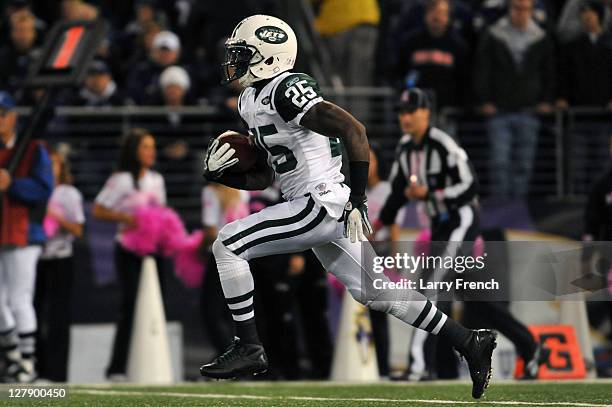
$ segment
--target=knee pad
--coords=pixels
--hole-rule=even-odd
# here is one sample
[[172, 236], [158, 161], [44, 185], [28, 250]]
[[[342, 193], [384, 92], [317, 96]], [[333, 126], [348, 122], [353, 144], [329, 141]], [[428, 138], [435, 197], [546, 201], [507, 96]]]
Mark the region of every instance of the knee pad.
[[220, 239], [216, 239], [212, 246], [212, 250], [215, 257], [220, 278], [222, 280], [246, 273], [250, 273], [248, 262], [233, 253], [222, 243]]
[[390, 311], [392, 308], [393, 303], [389, 301], [379, 300], [371, 300], [365, 305], [369, 308], [373, 310], [386, 313], [390, 313]]
[[217, 262], [222, 259], [226, 258], [230, 254], [232, 254], [227, 247], [223, 244], [219, 238], [218, 238], [213, 242], [212, 247], [212, 251], [215, 258]]

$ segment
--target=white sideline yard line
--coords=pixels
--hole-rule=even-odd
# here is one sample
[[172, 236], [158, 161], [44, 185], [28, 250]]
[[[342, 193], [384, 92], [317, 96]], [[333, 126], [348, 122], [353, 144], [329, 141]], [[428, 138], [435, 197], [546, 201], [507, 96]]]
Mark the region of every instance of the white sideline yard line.
[[[273, 386], [275, 387], [287, 385], [293, 387], [306, 387], [310, 386], [325, 387], [351, 387], [384, 386], [392, 387], [421, 386], [426, 383], [428, 386], [445, 385], [471, 385], [470, 379], [450, 379], [448, 380], [434, 380], [425, 382], [403, 381], [335, 381], [331, 380], [319, 381], [311, 381], [307, 380], [297, 381], [233, 381], [229, 380], [211, 381], [194, 381], [177, 382], [169, 384], [144, 384], [149, 388], [163, 387], [161, 388], [176, 387], [200, 387], [209, 385], [216, 385], [225, 384], [234, 387], [266, 387]], [[586, 378], [584, 379], [538, 380], [528, 381], [522, 381], [511, 379], [497, 379], [490, 384], [492, 385], [503, 385], [524, 386], [548, 384], [612, 384], [612, 378]], [[143, 385], [131, 382], [116, 383], [106, 382], [101, 383], [90, 383], [72, 384], [70, 388], [100, 388], [105, 389], [109, 388], [134, 387], [142, 387]]]
[[289, 396], [264, 396], [232, 394], [220, 394], [210, 393], [206, 394], [188, 393], [166, 392], [146, 392], [105, 390], [71, 389], [72, 393], [93, 395], [112, 396], [153, 396], [186, 398], [217, 399], [269, 400], [313, 401], [328, 402], [334, 402], [343, 401], [360, 403], [365, 402], [425, 404], [444, 404], [455, 405], [460, 404], [464, 405], [483, 404], [510, 406], [526, 405], [527, 406], [560, 406], [583, 407], [612, 407], [612, 405], [606, 404], [583, 403], [569, 402], [536, 402], [514, 401], [488, 401], [490, 400], [474, 401], [438, 400], [373, 398], [347, 398], [325, 397]]

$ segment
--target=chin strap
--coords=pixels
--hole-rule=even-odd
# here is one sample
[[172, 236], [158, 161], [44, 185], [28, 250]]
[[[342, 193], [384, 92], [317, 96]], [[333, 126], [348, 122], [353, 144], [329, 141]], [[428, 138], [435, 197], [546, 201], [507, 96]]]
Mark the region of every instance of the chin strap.
[[238, 79], [240, 84], [244, 87], [248, 87], [254, 85], [252, 84], [263, 79], [257, 77], [256, 76], [252, 74], [250, 68], [246, 75], [244, 75]]

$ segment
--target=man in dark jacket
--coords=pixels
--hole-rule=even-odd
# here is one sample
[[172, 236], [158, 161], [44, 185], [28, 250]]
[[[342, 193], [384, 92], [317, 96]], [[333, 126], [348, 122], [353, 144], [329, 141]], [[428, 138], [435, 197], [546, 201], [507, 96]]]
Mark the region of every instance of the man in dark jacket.
[[583, 3], [580, 13], [582, 25], [582, 33], [574, 39], [564, 44], [561, 49], [559, 87], [557, 105], [561, 108], [566, 108], [570, 105], [607, 107], [612, 108], [612, 33], [604, 31], [602, 23], [604, 12], [603, 4], [592, 0], [588, 0]]
[[449, 0], [432, 0], [426, 4], [425, 21], [425, 28], [419, 29], [405, 39], [399, 49], [399, 57], [397, 69], [397, 75], [403, 87], [414, 86], [434, 90], [436, 97], [436, 107], [441, 108], [447, 106], [459, 106], [463, 101], [463, 91], [469, 81], [469, 74], [467, 68], [467, 46], [464, 42], [450, 27], [450, 5]]
[[[604, 31], [603, 25], [604, 11], [604, 4], [593, 0], [583, 1], [580, 11], [582, 34], [562, 46], [560, 64], [560, 75], [557, 104], [558, 108], [565, 109], [571, 106], [586, 106], [598, 108], [606, 107], [612, 110], [612, 33]], [[576, 115], [573, 130], [570, 135], [571, 148], [573, 152], [570, 164], [573, 192], [586, 193], [586, 189], [605, 167], [608, 160], [610, 147], [609, 133], [611, 128], [607, 115], [594, 116], [590, 113], [588, 117]]]
[[[487, 116], [487, 128], [490, 145], [490, 165], [491, 191], [494, 195], [502, 197], [524, 197], [527, 193], [532, 170], [540, 124], [538, 119], [534, 114], [534, 108], [539, 113], [550, 113], [554, 87], [554, 68], [553, 45], [545, 32], [535, 24], [532, 18], [533, 10], [533, 0], [511, 0], [508, 16], [501, 19], [483, 34], [476, 54], [474, 84], [476, 100], [480, 105], [481, 112]], [[514, 169], [512, 165], [512, 144], [518, 145]]]

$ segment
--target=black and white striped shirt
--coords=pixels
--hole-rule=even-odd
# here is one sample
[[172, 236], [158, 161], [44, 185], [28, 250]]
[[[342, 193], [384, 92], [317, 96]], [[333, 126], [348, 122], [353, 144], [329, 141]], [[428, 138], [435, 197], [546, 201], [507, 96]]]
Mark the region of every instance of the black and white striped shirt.
[[404, 135], [400, 140], [389, 179], [392, 186], [392, 192], [382, 209], [380, 219], [384, 225], [388, 225], [394, 222], [397, 211], [408, 201], [404, 192], [409, 185], [412, 174], [417, 176], [417, 184], [428, 186], [429, 194], [425, 202], [428, 213], [432, 220], [453, 213], [463, 206], [475, 202], [477, 195], [478, 184], [476, 176], [466, 153], [452, 137], [438, 128], [429, 127], [421, 143], [417, 145], [409, 135]]

